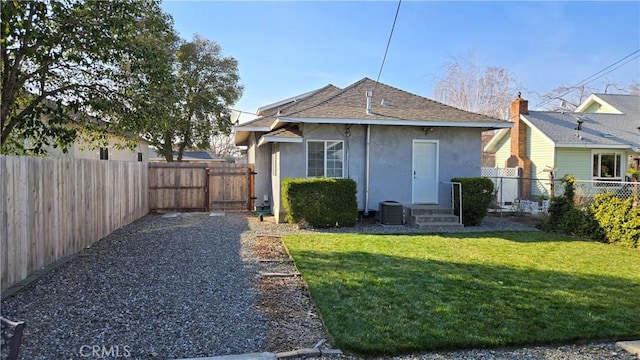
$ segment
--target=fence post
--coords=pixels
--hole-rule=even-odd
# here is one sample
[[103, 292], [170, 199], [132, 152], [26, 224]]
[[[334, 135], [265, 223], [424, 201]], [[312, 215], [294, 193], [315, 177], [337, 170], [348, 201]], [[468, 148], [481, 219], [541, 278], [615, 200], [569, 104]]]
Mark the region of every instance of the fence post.
[[205, 175], [204, 197], [205, 203], [205, 210], [206, 212], [210, 212], [210, 200], [209, 196], [210, 192], [209, 188], [210, 186], [210, 182], [209, 167], [205, 167], [204, 169]]

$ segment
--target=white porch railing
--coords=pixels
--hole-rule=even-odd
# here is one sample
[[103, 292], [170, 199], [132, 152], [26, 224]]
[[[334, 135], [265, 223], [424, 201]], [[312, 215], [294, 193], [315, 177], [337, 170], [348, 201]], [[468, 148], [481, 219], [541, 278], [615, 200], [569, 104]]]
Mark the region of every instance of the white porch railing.
[[441, 182], [444, 184], [450, 184], [451, 186], [451, 208], [455, 210], [455, 191], [454, 193], [455, 186], [459, 186], [460, 194], [458, 203], [459, 207], [459, 222], [462, 226], [463, 225], [463, 221], [462, 192], [462, 184], [459, 182]]

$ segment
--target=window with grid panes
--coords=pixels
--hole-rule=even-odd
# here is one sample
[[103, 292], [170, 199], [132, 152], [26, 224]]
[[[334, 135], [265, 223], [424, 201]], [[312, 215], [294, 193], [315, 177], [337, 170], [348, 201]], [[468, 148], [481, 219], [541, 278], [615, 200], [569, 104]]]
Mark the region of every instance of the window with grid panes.
[[342, 141], [314, 141], [307, 141], [307, 177], [318, 177], [343, 178], [344, 151], [344, 146]]

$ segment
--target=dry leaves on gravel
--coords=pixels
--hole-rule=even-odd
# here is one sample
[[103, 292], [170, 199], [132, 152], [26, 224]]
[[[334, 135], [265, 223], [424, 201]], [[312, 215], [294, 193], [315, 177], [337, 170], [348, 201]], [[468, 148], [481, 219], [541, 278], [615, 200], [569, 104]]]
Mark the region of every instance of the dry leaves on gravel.
[[[259, 306], [260, 310], [267, 314], [268, 320], [268, 327], [266, 343], [266, 351], [275, 352], [281, 352], [304, 348], [311, 348], [321, 340], [328, 337], [316, 307], [311, 299], [307, 288], [301, 276], [260, 276], [258, 287], [263, 295]], [[274, 236], [257, 236], [253, 250], [255, 255], [259, 259], [262, 273], [276, 272], [293, 274], [298, 272], [285, 249], [280, 237]]]

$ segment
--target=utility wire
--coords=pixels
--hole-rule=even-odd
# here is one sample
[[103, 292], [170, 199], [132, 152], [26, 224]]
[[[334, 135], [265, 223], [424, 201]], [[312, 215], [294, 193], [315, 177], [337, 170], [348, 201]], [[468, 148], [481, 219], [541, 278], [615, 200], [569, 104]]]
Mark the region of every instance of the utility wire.
[[[552, 101], [562, 97], [576, 90], [580, 86], [586, 85], [598, 79], [599, 79], [615, 70], [640, 57], [640, 49], [633, 52], [610, 65], [593, 74], [570, 87], [570, 89], [563, 93], [553, 98], [547, 99], [536, 105], [536, 107], [540, 107]], [[621, 65], [616, 66], [617, 64]], [[626, 61], [621, 64], [620, 63]], [[613, 69], [609, 69], [613, 67]]]
[[379, 81], [385, 62], [391, 41], [394, 30], [396, 23], [400, 7], [402, 0], [399, 0], [391, 30], [386, 47], [383, 58], [378, 75], [376, 79], [372, 93], [374, 92], [377, 85]]
[[[590, 79], [593, 77], [603, 72], [619, 63], [632, 56], [640, 52], [640, 48], [630, 54], [612, 64], [608, 66], [596, 73], [579, 82], [579, 84], [583, 82], [587, 82], [585, 84], [589, 83], [595, 80], [596, 79]], [[602, 74], [602, 75], [598, 77], [598, 78], [605, 75], [607, 74]], [[632, 60], [638, 57], [637, 56], [632, 59], [630, 60]]]

